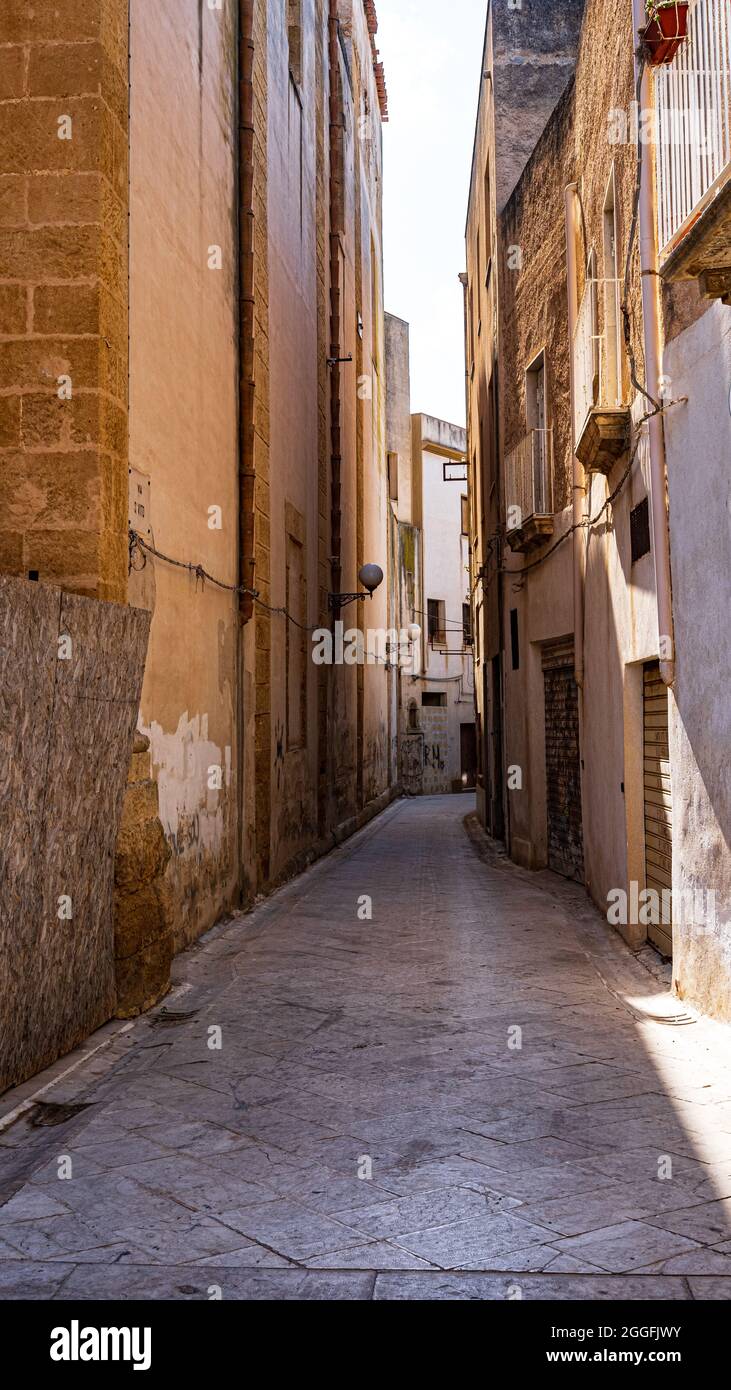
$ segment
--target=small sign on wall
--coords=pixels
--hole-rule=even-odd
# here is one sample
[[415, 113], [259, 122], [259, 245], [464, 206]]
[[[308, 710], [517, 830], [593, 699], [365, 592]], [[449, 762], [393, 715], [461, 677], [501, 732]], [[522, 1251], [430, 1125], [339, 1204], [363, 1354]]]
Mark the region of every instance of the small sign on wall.
[[133, 467], [129, 467], [129, 505], [128, 520], [130, 528], [146, 539], [151, 539], [151, 479]]
[[466, 461], [444, 461], [443, 466], [443, 480], [446, 482], [467, 482], [468, 478], [467, 471], [467, 462]]

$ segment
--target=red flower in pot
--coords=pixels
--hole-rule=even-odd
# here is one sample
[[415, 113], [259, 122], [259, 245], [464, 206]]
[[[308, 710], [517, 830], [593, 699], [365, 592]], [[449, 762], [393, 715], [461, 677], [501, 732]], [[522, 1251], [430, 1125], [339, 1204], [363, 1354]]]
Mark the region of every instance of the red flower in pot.
[[689, 0], [647, 0], [648, 23], [640, 32], [645, 48], [648, 61], [651, 66], [659, 66], [671, 62], [688, 32], [688, 22]]

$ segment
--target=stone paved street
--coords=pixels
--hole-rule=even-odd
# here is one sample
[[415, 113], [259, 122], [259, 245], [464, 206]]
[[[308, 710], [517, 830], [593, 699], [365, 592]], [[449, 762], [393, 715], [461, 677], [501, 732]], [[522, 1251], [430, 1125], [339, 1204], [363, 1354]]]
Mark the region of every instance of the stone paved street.
[[0, 1275], [4, 1297], [207, 1298], [218, 1285], [224, 1298], [415, 1299], [544, 1298], [726, 1298], [731, 1296], [731, 1081], [727, 1029], [696, 1020], [666, 993], [661, 972], [633, 958], [576, 887], [549, 874], [529, 875], [493, 852], [472, 820], [469, 796], [401, 800], [349, 842], [249, 914], [222, 924], [176, 962], [177, 982], [164, 1007], [130, 1025], [115, 1024], [89, 1040], [83, 1051], [3, 1100], [0, 1115]]

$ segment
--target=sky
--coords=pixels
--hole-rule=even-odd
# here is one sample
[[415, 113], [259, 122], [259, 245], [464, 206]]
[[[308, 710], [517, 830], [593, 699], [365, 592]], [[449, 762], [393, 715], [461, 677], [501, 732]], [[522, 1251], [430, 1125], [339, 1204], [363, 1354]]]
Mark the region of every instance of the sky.
[[410, 322], [412, 412], [427, 413], [459, 425], [465, 424], [465, 391], [463, 333], [463, 291], [457, 275], [465, 268], [464, 234], [475, 123], [479, 90], [487, 0], [376, 0], [379, 27], [376, 40], [385, 69], [389, 103], [389, 122], [384, 127], [384, 301], [386, 310]]

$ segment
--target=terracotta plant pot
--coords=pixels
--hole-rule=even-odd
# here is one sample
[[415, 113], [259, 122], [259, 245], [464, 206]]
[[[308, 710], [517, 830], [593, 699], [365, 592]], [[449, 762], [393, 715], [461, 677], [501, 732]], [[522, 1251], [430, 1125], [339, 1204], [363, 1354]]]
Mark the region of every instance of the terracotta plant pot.
[[674, 4], [665, 6], [657, 10], [652, 18], [640, 33], [644, 43], [650, 66], [658, 66], [670, 63], [688, 32], [688, 22], [689, 0], [677, 0]]

